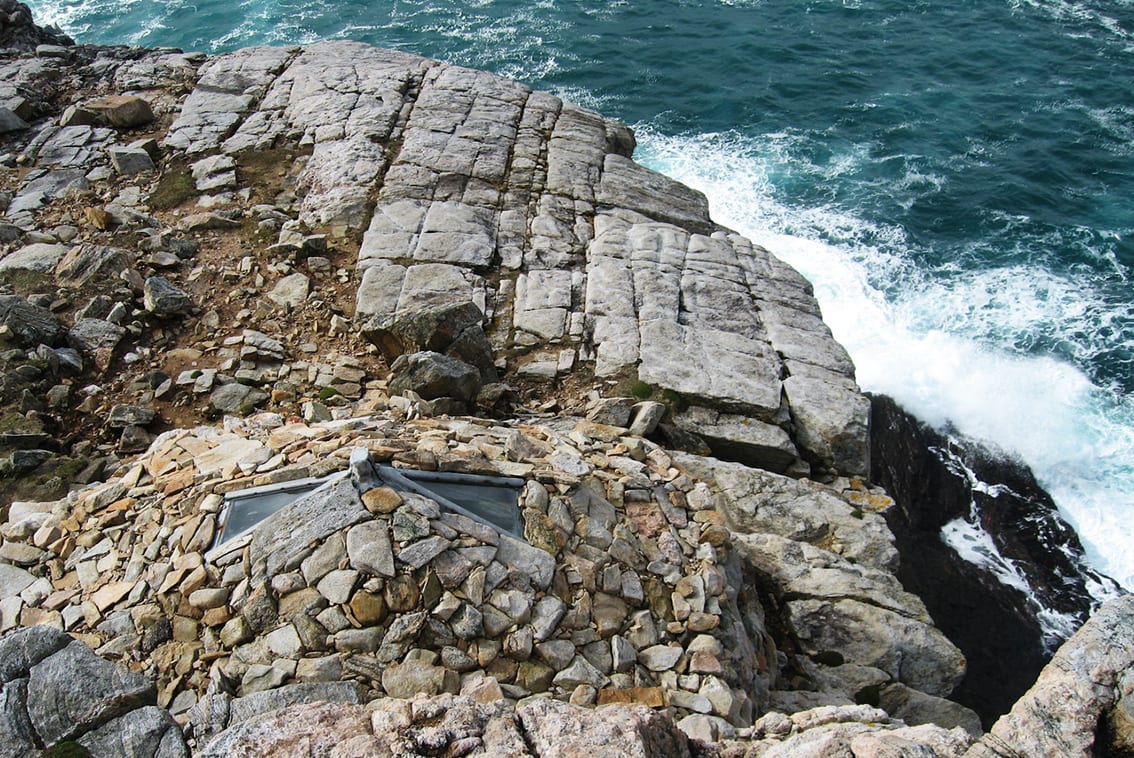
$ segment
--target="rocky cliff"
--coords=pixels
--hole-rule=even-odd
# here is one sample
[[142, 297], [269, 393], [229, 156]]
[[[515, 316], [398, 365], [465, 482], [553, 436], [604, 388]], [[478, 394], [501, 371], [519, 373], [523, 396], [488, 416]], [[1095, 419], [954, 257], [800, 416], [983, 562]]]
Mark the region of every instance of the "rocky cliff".
[[[0, 562], [0, 716], [10, 735], [0, 754], [21, 755], [66, 743], [103, 755], [308, 753], [577, 755], [603, 745], [627, 755], [864, 755], [893, 750], [960, 756], [982, 732], [978, 715], [948, 698], [965, 675], [965, 658], [897, 577], [902, 562], [885, 515], [895, 503], [870, 483], [869, 401], [856, 388], [851, 362], [823, 323], [807, 282], [769, 253], [710, 220], [704, 197], [632, 162], [633, 135], [622, 125], [497, 76], [354, 43], [251, 49], [211, 58], [174, 51], [56, 45], [23, 29], [34, 50], [0, 57], [0, 283], [5, 494]], [[406, 480], [411, 471], [439, 473], [442, 481], [516, 488], [513, 529]], [[1106, 744], [1123, 745], [1125, 692], [1114, 674], [1079, 716], [1104, 714]], [[236, 501], [252, 492], [284, 493], [276, 512], [222, 544]], [[1014, 727], [980, 749], [1013, 750]], [[72, 670], [92, 671], [87, 689], [68, 679]], [[1124, 624], [1125, 605], [1102, 624]]]

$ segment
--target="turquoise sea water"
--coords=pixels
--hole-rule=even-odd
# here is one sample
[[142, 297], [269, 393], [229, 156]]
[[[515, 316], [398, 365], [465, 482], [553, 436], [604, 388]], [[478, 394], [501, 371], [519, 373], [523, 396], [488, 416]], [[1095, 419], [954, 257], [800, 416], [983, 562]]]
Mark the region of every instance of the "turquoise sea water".
[[462, 0], [32, 0], [39, 22], [57, 23], [82, 42], [163, 45], [214, 52], [250, 45], [351, 38], [494, 71], [630, 122], [639, 136], [638, 160], [707, 192], [714, 218], [764, 244], [812, 279], [829, 324], [854, 357], [864, 389], [888, 392], [923, 418], [999, 444], [1029, 462], [1084, 539], [1097, 567], [1134, 589], [1134, 286], [1134, 0], [607, 0]]

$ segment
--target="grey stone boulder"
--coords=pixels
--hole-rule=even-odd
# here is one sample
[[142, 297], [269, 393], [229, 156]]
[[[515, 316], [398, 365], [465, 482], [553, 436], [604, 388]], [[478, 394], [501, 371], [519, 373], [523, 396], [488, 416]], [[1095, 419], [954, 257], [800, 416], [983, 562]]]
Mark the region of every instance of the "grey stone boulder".
[[394, 558], [387, 523], [383, 520], [376, 519], [358, 524], [347, 533], [346, 542], [346, 549], [351, 566], [357, 570], [383, 577], [393, 577], [395, 573]]
[[219, 386], [210, 393], [209, 406], [211, 412], [217, 414], [226, 414], [247, 415], [260, 405], [268, 400], [269, 396], [266, 392], [243, 384], [233, 382]]
[[89, 751], [90, 755], [102, 758], [136, 758], [142, 756], [151, 756], [163, 758], [188, 758], [190, 753], [179, 726], [167, 710], [154, 706], [145, 706], [129, 712], [90, 731], [78, 738], [77, 742]]
[[911, 726], [926, 724], [934, 724], [948, 729], [959, 727], [975, 737], [979, 737], [984, 733], [979, 716], [969, 708], [946, 699], [925, 694], [900, 683], [893, 683], [881, 690], [879, 706], [893, 717]]
[[143, 126], [153, 121], [155, 117], [149, 103], [140, 97], [127, 95], [110, 95], [83, 104], [83, 108], [98, 115], [104, 122], [121, 129]]
[[459, 689], [459, 679], [456, 673], [441, 666], [437, 666], [418, 660], [411, 660], [404, 663], [391, 665], [384, 670], [382, 676], [382, 687], [390, 697], [411, 698], [421, 694], [428, 695], [437, 695], [443, 692], [456, 693]]
[[493, 352], [484, 331], [484, 282], [479, 276], [451, 264], [426, 263], [407, 267], [391, 264], [374, 265], [366, 268], [358, 291], [355, 317], [364, 337], [379, 347], [387, 361], [391, 363], [402, 354], [424, 351], [439, 352], [464, 361], [478, 368], [485, 381], [495, 381]]
[[0, 324], [15, 340], [20, 347], [34, 347], [40, 344], [52, 345], [58, 342], [65, 333], [63, 327], [46, 308], [35, 305], [16, 295], [0, 295]]
[[45, 273], [53, 271], [68, 249], [66, 245], [43, 243], [34, 243], [16, 250], [0, 259], [0, 270], [25, 270]]
[[125, 328], [113, 323], [100, 319], [85, 318], [78, 321], [67, 333], [67, 341], [74, 349], [89, 355], [94, 355], [101, 350], [112, 351], [121, 341], [126, 333]]
[[109, 148], [108, 151], [113, 168], [119, 175], [128, 176], [156, 171], [156, 167], [152, 157], [145, 149], [133, 147], [116, 145]]
[[601, 206], [631, 209], [657, 221], [668, 222], [699, 233], [710, 233], [717, 228], [709, 217], [709, 205], [705, 195], [661, 174], [646, 168], [621, 155], [609, 154], [605, 156], [603, 172], [596, 199]]
[[156, 413], [153, 409], [125, 404], [119, 404], [112, 407], [107, 420], [107, 424], [112, 427], [141, 426], [148, 426], [156, 417]]
[[[0, 639], [0, 681], [8, 682], [27, 677], [32, 667], [67, 646], [73, 640], [70, 636], [58, 629], [43, 625], [14, 630]], [[32, 578], [26, 571], [9, 567]], [[6, 565], [0, 564], [0, 577]], [[19, 589], [30, 586], [30, 581]]]
[[869, 439], [870, 401], [853, 388], [810, 376], [797, 375], [788, 377], [783, 384], [795, 427], [797, 443], [815, 458], [818, 463], [835, 472], [852, 476], [868, 476], [870, 472]]
[[388, 383], [389, 391], [394, 395], [410, 389], [427, 400], [443, 397], [451, 397], [467, 402], [475, 398], [481, 386], [481, 373], [472, 365], [433, 351], [423, 351], [400, 356], [393, 362]]
[[250, 548], [254, 575], [271, 577], [298, 567], [311, 551], [311, 545], [319, 542], [338, 530], [372, 518], [363, 504], [350, 478], [342, 478], [328, 484], [290, 503], [255, 527]]
[[191, 173], [194, 179], [197, 190], [203, 192], [229, 189], [233, 189], [237, 187], [236, 160], [230, 156], [221, 154], [208, 157], [195, 162], [190, 167]]
[[53, 745], [81, 734], [133, 709], [155, 703], [156, 687], [145, 677], [118, 667], [100, 658], [81, 642], [74, 641], [31, 668], [28, 685], [28, 714], [35, 729], [46, 745]]
[[0, 134], [16, 131], [20, 131], [29, 128], [29, 124], [23, 119], [7, 107], [0, 107]]
[[297, 308], [303, 305], [307, 298], [310, 291], [310, 280], [306, 275], [297, 272], [282, 278], [268, 293], [267, 297], [280, 306], [286, 308]]
[[723, 413], [699, 406], [693, 406], [673, 416], [673, 422], [678, 430], [697, 435], [704, 440], [718, 457], [739, 462], [744, 465], [783, 474], [798, 460], [799, 454], [789, 435], [781, 427], [745, 416]]
[[150, 277], [145, 280], [143, 290], [145, 309], [158, 318], [175, 318], [183, 316], [191, 312], [194, 306], [193, 301], [187, 293], [171, 283], [163, 277]]
[[36, 735], [27, 713], [27, 679], [5, 680], [0, 690], [0, 735], [4, 735], [0, 742], [0, 758], [23, 758], [37, 753]]
[[80, 285], [95, 275], [102, 275], [116, 277], [127, 267], [130, 256], [122, 250], [110, 247], [85, 243], [71, 248], [59, 262], [55, 269], [56, 278], [62, 282], [73, 285]]
[[813, 543], [863, 565], [887, 571], [896, 570], [898, 563], [898, 553], [893, 543], [894, 537], [880, 514], [856, 508], [826, 487], [729, 462], [677, 452], [673, 460], [692, 475], [712, 484], [718, 495], [717, 504], [733, 532], [776, 534], [795, 541]]
[[931, 624], [929, 615], [922, 601], [916, 595], [906, 592], [893, 574], [864, 564], [853, 563], [834, 553], [806, 542], [799, 542], [774, 534], [734, 534], [734, 544], [745, 560], [773, 583], [784, 596], [823, 599], [853, 598]]
[[965, 659], [959, 650], [931, 623], [853, 598], [823, 599], [804, 598], [787, 602], [786, 609], [803, 653], [816, 659], [830, 659], [874, 667], [885, 671], [898, 681], [929, 694], [944, 697], [951, 693], [965, 674]]

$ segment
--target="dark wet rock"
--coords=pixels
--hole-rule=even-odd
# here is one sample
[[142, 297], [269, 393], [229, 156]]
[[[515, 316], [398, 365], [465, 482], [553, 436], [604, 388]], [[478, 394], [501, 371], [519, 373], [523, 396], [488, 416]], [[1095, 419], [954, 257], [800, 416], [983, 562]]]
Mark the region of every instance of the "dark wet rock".
[[5, 48], [27, 52], [35, 50], [38, 45], [48, 44], [62, 46], [72, 45], [75, 43], [57, 28], [43, 28], [34, 23], [31, 11], [26, 4], [12, 0], [0, 0], [0, 18], [5, 19], [0, 25], [0, 49]]
[[[1042, 606], [1072, 618], [1071, 626], [1087, 617], [1093, 605], [1086, 582], [1110, 583], [1084, 566], [1082, 545], [1027, 469], [1003, 453], [937, 433], [907, 414], [888, 397], [873, 397], [873, 478], [891, 494], [898, 506], [884, 512], [902, 559], [897, 575], [907, 589], [921, 597], [940, 628], [965, 653], [969, 672], [952, 697], [978, 712], [988, 726], [1030, 686], [1060, 640], [1047, 638], [1036, 617]], [[940, 539], [942, 526], [955, 519], [976, 520], [992, 538], [1002, 556], [1019, 566], [1031, 587], [1033, 599], [962, 557]]]

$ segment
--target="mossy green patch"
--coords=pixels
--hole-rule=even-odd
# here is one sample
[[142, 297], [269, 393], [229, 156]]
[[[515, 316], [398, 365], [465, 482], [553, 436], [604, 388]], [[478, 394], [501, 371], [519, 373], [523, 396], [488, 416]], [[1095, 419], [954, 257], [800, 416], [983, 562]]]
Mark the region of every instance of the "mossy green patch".
[[187, 166], [180, 163], [174, 163], [167, 167], [148, 199], [150, 207], [155, 210], [167, 210], [177, 207], [194, 198], [198, 195], [195, 182]]

